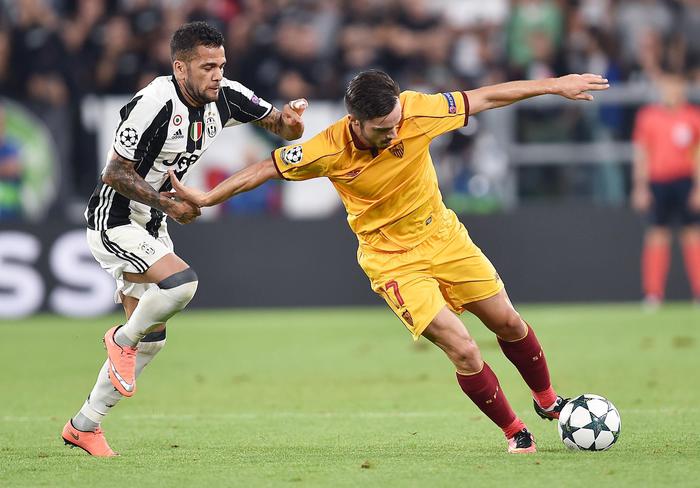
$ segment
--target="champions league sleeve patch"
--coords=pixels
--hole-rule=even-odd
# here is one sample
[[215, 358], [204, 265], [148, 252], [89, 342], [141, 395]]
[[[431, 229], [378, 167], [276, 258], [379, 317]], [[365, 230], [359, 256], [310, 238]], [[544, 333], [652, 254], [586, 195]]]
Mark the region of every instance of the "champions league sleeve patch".
[[456, 102], [452, 94], [453, 93], [447, 92], [442, 93], [442, 94], [446, 99], [448, 103], [448, 112], [451, 114], [455, 114], [457, 110], [456, 103]]
[[281, 154], [281, 160], [287, 164], [297, 164], [302, 160], [303, 154], [302, 145], [297, 145], [292, 147], [282, 149]]
[[130, 148], [135, 147], [138, 141], [139, 137], [138, 133], [136, 129], [132, 127], [123, 127], [117, 136], [117, 140], [122, 146], [126, 148]]

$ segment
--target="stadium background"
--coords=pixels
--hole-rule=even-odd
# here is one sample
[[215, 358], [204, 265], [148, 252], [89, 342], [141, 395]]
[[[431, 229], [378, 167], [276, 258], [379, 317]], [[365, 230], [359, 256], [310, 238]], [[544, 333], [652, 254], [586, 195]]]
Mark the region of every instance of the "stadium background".
[[[156, 75], [170, 74], [169, 35], [184, 20], [207, 20], [226, 34], [227, 77], [239, 80], [279, 107], [287, 100], [306, 96], [312, 103], [306, 115], [306, 139], [344, 113], [340, 102], [346, 81], [361, 68], [382, 68], [394, 76], [404, 89], [431, 91], [466, 89], [512, 79], [534, 79], [574, 72], [599, 72], [611, 80], [612, 88], [590, 105], [545, 97], [475, 116], [465, 129], [440, 138], [432, 147], [445, 201], [460, 214], [476, 241], [494, 261], [516, 302], [639, 300], [639, 265], [643, 219], [628, 208], [632, 122], [638, 107], [656, 97], [651, 81], [663, 68], [685, 72], [694, 82], [700, 80], [700, 1], [404, 0], [309, 1], [215, 0], [177, 1], [129, 0], [6, 0], [0, 2], [0, 89], [5, 140], [20, 150], [20, 167], [1, 166], [0, 179], [0, 316], [23, 316], [44, 309], [70, 315], [98, 315], [112, 310], [111, 281], [92, 259], [84, 243], [82, 211], [99, 175], [117, 118], [118, 107]], [[337, 305], [380, 304], [355, 262], [355, 239], [345, 224], [342, 208], [327, 181], [293, 183], [274, 182], [208, 212], [193, 226], [170, 225], [177, 251], [199, 271], [202, 285], [192, 307]], [[266, 156], [271, 148], [282, 144], [260, 129], [247, 126], [231, 130], [198, 162], [190, 183], [209, 188], [230, 173]], [[690, 294], [677, 254], [670, 274], [669, 298], [686, 299]]]

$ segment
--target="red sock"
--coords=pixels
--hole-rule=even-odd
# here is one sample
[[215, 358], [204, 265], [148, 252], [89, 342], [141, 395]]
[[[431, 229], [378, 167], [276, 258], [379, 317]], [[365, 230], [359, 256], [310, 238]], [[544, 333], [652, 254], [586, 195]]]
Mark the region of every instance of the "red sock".
[[700, 298], [700, 241], [691, 241], [683, 244], [683, 251], [686, 270], [694, 298]]
[[524, 428], [524, 424], [519, 420], [509, 404], [504, 393], [500, 387], [497, 377], [488, 365], [484, 363], [482, 370], [476, 374], [466, 375], [457, 373], [457, 381], [464, 392], [476, 405], [485, 414], [497, 425], [503, 430], [507, 438], [512, 437], [515, 433]]
[[533, 395], [540, 406], [547, 408], [556, 401], [557, 396], [551, 385], [550, 377], [545, 357], [533, 329], [528, 325], [526, 337], [510, 342], [498, 338], [499, 344], [504, 354], [515, 366], [532, 391]]
[[665, 285], [670, 263], [670, 244], [645, 244], [643, 249], [642, 262], [642, 285], [645, 296], [660, 299], [664, 297]]

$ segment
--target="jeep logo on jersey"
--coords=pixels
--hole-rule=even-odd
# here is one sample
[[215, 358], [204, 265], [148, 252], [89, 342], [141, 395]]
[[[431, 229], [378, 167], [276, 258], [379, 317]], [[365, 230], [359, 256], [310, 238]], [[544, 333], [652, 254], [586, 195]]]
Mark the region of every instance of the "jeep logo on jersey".
[[302, 160], [303, 154], [302, 146], [300, 145], [282, 149], [281, 153], [281, 157], [283, 161], [287, 164], [294, 164], [298, 163]]
[[118, 141], [123, 147], [128, 148], [134, 147], [138, 141], [138, 133], [135, 128], [131, 127], [124, 127], [120, 132], [118, 136]]
[[196, 154], [183, 153], [179, 153], [172, 162], [165, 160], [161, 163], [167, 167], [174, 167], [173, 169], [178, 172], [185, 171], [193, 164], [198, 160], [200, 156]]
[[208, 138], [212, 138], [216, 135], [217, 131], [216, 122], [216, 118], [212, 115], [214, 114], [208, 114], [205, 119], [206, 131]]
[[193, 123], [192, 123], [190, 127], [190, 137], [193, 141], [197, 141], [201, 138], [203, 131], [203, 126], [202, 122], [198, 121]]

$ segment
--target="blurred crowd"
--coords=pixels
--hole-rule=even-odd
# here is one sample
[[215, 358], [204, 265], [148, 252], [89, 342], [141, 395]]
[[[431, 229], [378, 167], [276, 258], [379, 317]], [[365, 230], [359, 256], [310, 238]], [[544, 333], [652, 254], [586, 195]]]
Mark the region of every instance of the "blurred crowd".
[[80, 102], [89, 94], [132, 94], [157, 76], [171, 73], [169, 37], [182, 22], [202, 19], [218, 27], [226, 36], [227, 76], [245, 84], [270, 101], [300, 98], [340, 100], [346, 81], [358, 71], [369, 67], [387, 70], [405, 88], [433, 91], [474, 87], [513, 79], [536, 79], [572, 72], [594, 72], [606, 75], [612, 82], [653, 79], [662, 69], [685, 73], [692, 79], [700, 82], [700, 0], [0, 0], [0, 95], [18, 100], [35, 112], [54, 133], [59, 158], [75, 176], [61, 186], [81, 193], [89, 190], [94, 181], [94, 148], [87, 141], [79, 117]]
[[444, 88], [467, 87], [518, 78], [538, 78], [570, 72], [591, 71], [607, 73], [614, 80], [647, 78], [662, 68], [685, 71], [697, 79], [700, 75], [700, 0], [273, 0], [0, 0], [0, 89], [2, 93], [51, 105], [61, 105], [89, 93], [131, 94], [158, 75], [170, 73], [169, 36], [180, 23], [190, 20], [206, 20], [225, 33], [228, 62], [227, 76], [249, 84], [270, 99], [311, 98], [339, 98], [346, 80], [360, 69], [371, 67], [386, 69], [405, 85]]

